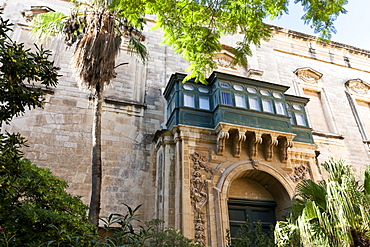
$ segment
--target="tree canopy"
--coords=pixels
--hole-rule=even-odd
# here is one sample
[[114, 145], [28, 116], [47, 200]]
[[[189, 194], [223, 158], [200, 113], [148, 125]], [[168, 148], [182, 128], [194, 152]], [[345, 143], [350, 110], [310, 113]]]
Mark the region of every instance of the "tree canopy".
[[[184, 79], [196, 78], [196, 80], [205, 83], [205, 73], [216, 68], [216, 64], [213, 60], [214, 53], [221, 50], [220, 36], [240, 34], [244, 37], [236, 43], [232, 51], [235, 57], [234, 64], [247, 64], [247, 57], [252, 54], [251, 45], [259, 46], [261, 41], [270, 38], [270, 28], [263, 23], [266, 18], [274, 19], [288, 13], [289, 0], [139, 0], [135, 1], [127, 0], [76, 0], [72, 2], [78, 6], [100, 2], [106, 3], [109, 9], [125, 21], [116, 25], [129, 26], [141, 30], [145, 24], [145, 15], [152, 14], [156, 16], [156, 24], [153, 28], [161, 28], [164, 34], [163, 43], [172, 47], [176, 53], [180, 55], [191, 64], [187, 69], [189, 75]], [[335, 32], [334, 21], [341, 14], [347, 13], [344, 7], [348, 0], [332, 0], [328, 1], [308, 0], [295, 0], [294, 4], [301, 4], [305, 13], [302, 17], [303, 21], [312, 27], [321, 38], [330, 39], [331, 33]], [[51, 33], [54, 28], [62, 29], [63, 25], [49, 25]], [[64, 18], [58, 15], [59, 20]]]

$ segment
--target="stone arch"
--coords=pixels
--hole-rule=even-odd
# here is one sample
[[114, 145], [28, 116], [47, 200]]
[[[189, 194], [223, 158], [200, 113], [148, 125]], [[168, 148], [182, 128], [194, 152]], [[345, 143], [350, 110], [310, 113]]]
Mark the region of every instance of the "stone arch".
[[[270, 165], [263, 163], [258, 163], [258, 167], [251, 161], [242, 161], [229, 165], [223, 172], [216, 183], [214, 188], [216, 193], [215, 198], [219, 198], [218, 208], [219, 216], [218, 220], [216, 219], [217, 224], [220, 226], [220, 230], [219, 235], [225, 236], [226, 231], [229, 227], [228, 199], [231, 186], [233, 182], [239, 179], [243, 180], [251, 180], [261, 188], [264, 188], [269, 194], [277, 204], [275, 212], [277, 220], [282, 220], [284, 211], [287, 208], [291, 205], [291, 200], [294, 194], [295, 185], [291, 180], [287, 174]], [[226, 240], [218, 239], [223, 242]]]

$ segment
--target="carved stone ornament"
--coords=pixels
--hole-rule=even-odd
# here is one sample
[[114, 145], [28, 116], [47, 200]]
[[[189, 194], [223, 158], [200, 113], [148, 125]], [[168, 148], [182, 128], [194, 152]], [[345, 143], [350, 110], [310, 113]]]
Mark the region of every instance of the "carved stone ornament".
[[226, 140], [227, 139], [229, 138], [229, 134], [228, 131], [225, 131], [221, 130], [218, 134], [217, 140], [217, 144], [218, 150], [217, 154], [222, 156], [225, 148], [225, 144]]
[[230, 55], [225, 52], [220, 52], [222, 53], [216, 53], [215, 58], [214, 56], [214, 61], [215, 61], [218, 67], [229, 68], [227, 69], [232, 69], [236, 70], [235, 66], [233, 65], [232, 64], [234, 60], [234, 58]]
[[293, 145], [292, 139], [282, 138], [279, 139], [280, 150], [281, 162], [283, 163], [287, 163], [289, 157], [288, 156], [288, 149], [294, 146]]
[[245, 131], [241, 131], [236, 135], [235, 139], [234, 148], [234, 157], [239, 158], [240, 156], [240, 155], [242, 144], [246, 139]]
[[307, 175], [309, 171], [309, 168], [307, 164], [302, 164], [300, 165], [295, 167], [292, 175], [290, 176], [293, 181], [297, 183], [297, 182], [308, 179], [307, 178]]
[[26, 20], [27, 22], [31, 22], [34, 17], [39, 14], [44, 13], [53, 12], [55, 11], [50, 8], [45, 6], [31, 6], [31, 9], [29, 10], [25, 10], [21, 12], [23, 16]]
[[323, 74], [310, 68], [306, 67], [304, 68], [300, 68], [294, 71], [294, 72], [302, 81], [307, 83], [314, 84], [318, 83], [318, 80], [321, 79], [321, 78]]
[[345, 84], [348, 89], [353, 93], [364, 96], [369, 94], [370, 90], [370, 85], [363, 81], [364, 80], [358, 79], [354, 79], [347, 81]]
[[208, 200], [206, 189], [206, 181], [201, 173], [202, 169], [203, 170], [212, 174], [214, 173], [214, 169], [210, 168], [205, 164], [207, 161], [206, 157], [202, 156], [196, 152], [190, 155], [193, 162], [193, 169], [192, 177], [190, 181], [191, 187], [190, 195], [194, 210], [194, 216], [195, 242], [203, 246], [205, 245], [205, 239], [204, 214], [203, 209]]

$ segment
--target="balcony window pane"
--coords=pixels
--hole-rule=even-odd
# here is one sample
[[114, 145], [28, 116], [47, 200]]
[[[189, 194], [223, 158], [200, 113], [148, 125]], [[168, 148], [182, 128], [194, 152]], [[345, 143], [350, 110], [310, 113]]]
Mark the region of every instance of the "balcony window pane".
[[262, 99], [264, 100], [262, 100], [263, 110], [264, 112], [268, 112], [272, 113], [274, 112], [273, 110], [273, 106], [271, 100]]
[[256, 110], [260, 110], [259, 101], [257, 97], [249, 97], [249, 103], [250, 109]]
[[290, 123], [293, 125], [295, 125], [294, 116], [293, 117], [294, 114], [293, 113], [289, 111], [288, 114], [290, 118]]
[[255, 88], [249, 87], [248, 86], [247, 91], [250, 93], [257, 93], [257, 90]]
[[193, 91], [194, 90], [194, 86], [190, 84], [183, 84], [183, 88], [187, 90]]
[[232, 105], [232, 102], [231, 93], [227, 92], [221, 92], [221, 98], [222, 104], [227, 105]]
[[209, 89], [205, 87], [200, 87], [198, 88], [199, 92], [204, 93], [209, 93]]
[[296, 113], [296, 117], [297, 125], [306, 126], [305, 116], [302, 114], [300, 114]]
[[210, 110], [210, 105], [209, 98], [204, 96], [199, 96], [199, 108], [202, 109], [206, 110]]
[[230, 84], [226, 82], [220, 82], [220, 86], [224, 88], [230, 88]]
[[285, 115], [285, 104], [282, 102], [275, 102], [276, 112], [278, 114]]
[[270, 92], [267, 90], [261, 90], [260, 93], [265, 96], [270, 96]]
[[193, 107], [194, 107], [194, 95], [190, 94], [184, 94], [184, 106]]
[[239, 85], [235, 85], [233, 86], [235, 90], [239, 91], [243, 91], [244, 90], [243, 86]]
[[246, 108], [246, 104], [245, 99], [243, 95], [237, 95], [236, 93], [235, 98], [235, 104], [237, 107], [241, 107]]

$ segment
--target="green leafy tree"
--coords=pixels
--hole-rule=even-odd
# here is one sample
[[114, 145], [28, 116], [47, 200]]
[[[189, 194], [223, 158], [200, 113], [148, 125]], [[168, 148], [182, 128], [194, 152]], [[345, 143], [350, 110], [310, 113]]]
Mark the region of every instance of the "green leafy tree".
[[275, 239], [278, 246], [336, 246], [340, 247], [349, 246], [370, 246], [370, 196], [369, 192], [370, 180], [370, 166], [365, 172], [364, 185], [361, 185], [355, 178], [349, 165], [345, 165], [342, 161], [335, 161], [331, 159], [323, 165], [329, 176], [328, 180], [323, 180], [317, 183], [310, 180], [303, 181], [298, 184], [292, 206], [292, 212], [289, 219], [285, 222], [278, 222], [275, 229]]
[[[56, 227], [71, 236], [80, 235], [86, 232], [92, 232], [93, 227], [89, 222], [86, 215], [87, 208], [78, 197], [70, 196], [65, 190], [67, 183], [53, 176], [49, 170], [38, 168], [28, 160], [24, 159], [21, 149], [26, 144], [26, 140], [18, 133], [0, 132], [0, 246], [38, 246], [47, 241], [53, 241], [59, 236], [54, 228]], [[58, 77], [57, 73], [58, 68], [54, 66], [53, 62], [48, 60], [50, 52], [36, 46], [36, 52], [24, 48], [24, 45], [12, 41], [7, 34], [11, 29], [11, 24], [0, 16], [0, 127], [8, 123], [15, 117], [23, 114], [28, 110], [43, 106], [43, 92], [33, 84], [37, 82], [44, 86], [56, 86]]]
[[[28, 245], [35, 246], [39, 246], [44, 243], [59, 243], [78, 242], [77, 236], [84, 236], [86, 232], [92, 234], [94, 227], [90, 223], [86, 215], [88, 207], [81, 202], [80, 198], [68, 194], [65, 190], [67, 186], [66, 182], [53, 176], [49, 170], [37, 167], [28, 160], [20, 159], [17, 174], [10, 177], [10, 183], [3, 184], [5, 180], [1, 179], [0, 198], [0, 224], [2, 228], [0, 231], [0, 244], [6, 240], [5, 236], [12, 237], [9, 246], [23, 246]], [[80, 244], [89, 242], [93, 235], [84, 237]], [[1, 234], [4, 236], [2, 239]]]
[[[95, 119], [93, 128], [92, 189], [90, 208], [89, 214], [94, 224], [98, 224], [100, 209], [102, 167], [101, 162], [101, 111], [104, 86], [109, 83], [115, 75], [115, 58], [118, 53], [122, 35], [130, 39], [130, 50], [137, 52], [144, 62], [147, 56], [147, 51], [141, 43], [142, 37], [139, 31], [145, 24], [145, 15], [150, 14], [156, 15], [156, 23], [155, 28], [162, 28], [164, 36], [164, 44], [169, 45], [186, 60], [190, 62], [189, 73], [185, 80], [195, 77], [196, 82], [206, 83], [205, 73], [217, 67], [213, 59], [214, 53], [221, 50], [220, 36], [225, 35], [243, 34], [243, 38], [237, 43], [232, 51], [235, 56], [234, 64], [247, 64], [246, 57], [252, 54], [251, 45], [259, 46], [261, 41], [270, 37], [270, 28], [262, 22], [266, 18], [276, 19], [286, 12], [289, 0], [224, 0], [134, 0], [73, 0], [72, 5], [72, 11], [70, 16], [53, 12], [38, 15], [32, 22], [34, 32], [41, 38], [60, 33], [64, 35], [66, 42], [70, 45], [77, 42], [72, 61], [72, 69], [75, 75], [82, 84], [95, 91]], [[295, 0], [295, 3], [300, 3], [306, 12], [302, 18], [325, 38], [329, 38], [334, 29], [333, 22], [339, 14], [347, 12], [343, 7], [348, 0], [323, 1], [311, 0]]]

